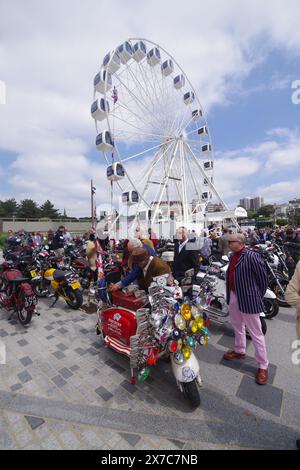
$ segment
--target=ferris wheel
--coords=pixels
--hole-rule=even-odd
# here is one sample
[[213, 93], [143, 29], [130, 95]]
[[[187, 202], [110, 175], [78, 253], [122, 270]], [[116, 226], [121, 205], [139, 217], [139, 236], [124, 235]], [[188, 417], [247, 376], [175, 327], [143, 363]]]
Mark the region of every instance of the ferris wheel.
[[133, 207], [137, 221], [142, 211], [146, 209], [151, 215], [151, 222], [155, 223], [162, 218], [162, 207], [165, 207], [164, 217], [168, 218], [172, 217], [172, 207], [177, 207], [176, 220], [186, 224], [205, 214], [208, 203], [217, 203], [227, 210], [226, 206], [214, 184], [214, 165], [213, 148], [209, 128], [196, 92], [187, 76], [173, 57], [157, 44], [145, 39], [129, 39], [104, 56], [100, 70], [94, 78], [94, 98], [91, 108], [91, 114], [95, 121], [96, 133], [96, 148], [102, 152], [107, 166], [107, 177], [111, 184], [111, 201], [117, 195], [122, 197], [122, 205]]

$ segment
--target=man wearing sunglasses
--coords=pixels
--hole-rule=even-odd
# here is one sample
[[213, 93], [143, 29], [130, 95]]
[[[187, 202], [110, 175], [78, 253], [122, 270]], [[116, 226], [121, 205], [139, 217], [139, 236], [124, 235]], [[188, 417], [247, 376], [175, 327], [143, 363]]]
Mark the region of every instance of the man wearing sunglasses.
[[255, 349], [255, 358], [258, 364], [258, 372], [256, 378], [256, 382], [261, 385], [267, 384], [268, 376], [268, 361], [265, 340], [261, 326], [260, 317], [260, 313], [264, 311], [263, 298], [267, 288], [268, 282], [266, 268], [264, 262], [258, 253], [250, 250], [245, 247], [245, 237], [241, 234], [230, 234], [228, 237], [229, 246], [233, 254], [231, 257], [226, 279], [227, 295], [227, 302], [229, 305], [229, 310], [230, 320], [235, 332], [235, 347], [233, 351], [229, 351], [223, 355], [224, 360], [245, 359], [246, 345], [246, 328], [250, 335]]

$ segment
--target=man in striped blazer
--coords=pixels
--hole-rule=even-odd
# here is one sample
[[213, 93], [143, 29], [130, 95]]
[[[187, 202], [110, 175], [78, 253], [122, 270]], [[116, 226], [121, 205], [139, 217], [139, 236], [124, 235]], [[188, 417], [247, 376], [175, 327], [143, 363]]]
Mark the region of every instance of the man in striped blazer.
[[234, 351], [229, 351], [222, 357], [226, 360], [241, 359], [245, 358], [246, 344], [246, 337], [245, 326], [251, 337], [255, 350], [255, 358], [258, 364], [259, 369], [256, 377], [256, 382], [261, 385], [266, 385], [268, 378], [268, 361], [266, 349], [265, 338], [262, 331], [259, 313], [264, 312], [263, 299], [268, 283], [266, 267], [259, 254], [246, 248], [245, 245], [245, 237], [241, 234], [232, 234], [228, 236], [229, 247], [233, 253], [230, 259], [230, 263], [227, 272], [226, 282], [227, 292], [227, 302], [229, 305], [229, 310], [230, 320], [235, 332], [235, 347]]

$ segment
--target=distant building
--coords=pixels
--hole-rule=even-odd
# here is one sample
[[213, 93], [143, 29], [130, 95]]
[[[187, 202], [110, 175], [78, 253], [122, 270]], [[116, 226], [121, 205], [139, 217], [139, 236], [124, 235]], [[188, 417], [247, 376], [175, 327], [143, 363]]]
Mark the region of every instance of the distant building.
[[251, 208], [251, 199], [250, 197], [246, 197], [242, 199], [240, 199], [239, 205], [245, 209], [248, 210]]
[[251, 209], [256, 211], [260, 209], [264, 204], [264, 198], [260, 196], [256, 197], [251, 199]]
[[260, 196], [252, 198], [248, 197], [241, 199], [240, 200], [240, 206], [247, 210], [252, 210], [256, 211], [262, 207], [263, 205], [264, 207], [264, 198]]

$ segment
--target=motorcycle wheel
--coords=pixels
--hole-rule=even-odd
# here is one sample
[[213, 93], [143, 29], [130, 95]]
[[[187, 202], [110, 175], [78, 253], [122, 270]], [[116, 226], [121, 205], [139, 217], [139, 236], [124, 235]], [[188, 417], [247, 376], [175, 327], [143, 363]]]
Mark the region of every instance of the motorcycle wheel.
[[[285, 307], [289, 307], [289, 304], [285, 301], [284, 296], [278, 286], [276, 282], [277, 281], [273, 281], [270, 286], [271, 290], [275, 293], [276, 297], [277, 300], [279, 305]], [[283, 290], [285, 292], [286, 289], [289, 283], [289, 281], [288, 280], [284, 278], [279, 278], [281, 279], [278, 279]]]
[[273, 299], [265, 298], [263, 299], [264, 307], [264, 312], [266, 316], [265, 318], [268, 319], [274, 318], [278, 313], [279, 311], [279, 304], [277, 300], [278, 299]]
[[40, 284], [33, 284], [33, 289], [35, 294], [40, 298], [45, 298], [49, 294], [49, 290], [45, 287], [39, 283]]
[[80, 289], [78, 289], [72, 290], [74, 289], [67, 287], [69, 288], [65, 288], [65, 292], [67, 297], [66, 302], [70, 308], [74, 309], [74, 310], [78, 309], [82, 306], [83, 302], [83, 297], [82, 293]]
[[24, 306], [23, 309], [21, 306], [21, 308], [17, 310], [17, 315], [19, 322], [23, 325], [25, 325], [29, 324], [32, 318], [33, 312], [31, 311], [27, 311]]
[[187, 383], [182, 383], [183, 393], [184, 395], [188, 400], [190, 404], [193, 408], [197, 408], [200, 404], [200, 396], [198, 388], [196, 378], [192, 381]]

